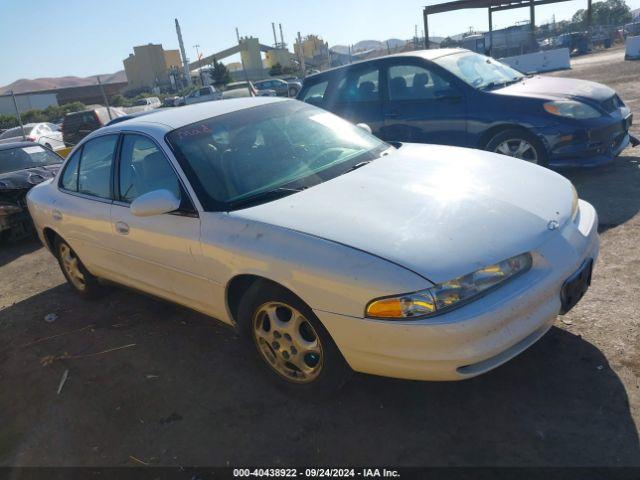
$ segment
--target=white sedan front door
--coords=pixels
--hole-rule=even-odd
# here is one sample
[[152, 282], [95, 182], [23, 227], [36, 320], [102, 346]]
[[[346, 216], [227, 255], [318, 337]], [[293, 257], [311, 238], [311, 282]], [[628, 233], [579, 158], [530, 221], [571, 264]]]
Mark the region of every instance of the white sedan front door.
[[[158, 146], [148, 137], [135, 134], [125, 134], [122, 141], [120, 158], [116, 179], [116, 198], [110, 212], [114, 238], [113, 247], [120, 257], [121, 281], [131, 286], [172, 300], [202, 311], [208, 311], [207, 302], [211, 297], [208, 280], [200, 273], [198, 260], [200, 256], [200, 220], [181, 186], [176, 173]], [[181, 208], [175, 212], [139, 218], [131, 213], [130, 205], [138, 196], [159, 189], [169, 190], [182, 200]]]

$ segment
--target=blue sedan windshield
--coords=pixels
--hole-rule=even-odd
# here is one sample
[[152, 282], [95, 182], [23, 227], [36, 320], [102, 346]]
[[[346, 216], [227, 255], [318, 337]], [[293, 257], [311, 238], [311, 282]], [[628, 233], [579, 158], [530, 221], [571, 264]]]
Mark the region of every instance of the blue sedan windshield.
[[474, 88], [481, 89], [493, 88], [520, 81], [525, 75], [512, 68], [491, 58], [472, 52], [463, 52], [449, 55], [435, 59], [434, 62], [447, 70]]

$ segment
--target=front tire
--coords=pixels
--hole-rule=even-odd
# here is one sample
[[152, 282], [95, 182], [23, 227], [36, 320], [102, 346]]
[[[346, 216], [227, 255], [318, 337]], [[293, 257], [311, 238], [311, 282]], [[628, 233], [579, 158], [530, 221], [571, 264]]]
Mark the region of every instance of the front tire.
[[306, 393], [322, 396], [338, 390], [347, 380], [351, 371], [328, 332], [310, 308], [296, 296], [287, 290], [269, 282], [256, 282], [250, 287], [242, 298], [238, 313], [239, 324], [246, 339], [250, 341], [259, 361], [276, 383], [294, 393]]
[[55, 243], [55, 253], [64, 276], [69, 284], [78, 295], [84, 298], [98, 298], [103, 292], [103, 288], [100, 284], [97, 278], [90, 273], [83, 264], [73, 249], [61, 238], [57, 237]]
[[500, 132], [490, 139], [485, 148], [487, 150], [496, 153], [513, 157], [543, 166], [548, 166], [548, 161], [547, 154], [543, 144], [538, 138], [526, 131], [517, 129], [509, 129]]

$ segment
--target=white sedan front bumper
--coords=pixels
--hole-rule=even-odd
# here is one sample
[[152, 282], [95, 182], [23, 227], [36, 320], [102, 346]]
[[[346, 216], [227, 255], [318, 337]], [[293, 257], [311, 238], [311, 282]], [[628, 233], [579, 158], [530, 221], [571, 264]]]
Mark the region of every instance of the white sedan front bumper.
[[316, 314], [332, 336], [347, 362], [354, 371], [384, 376], [420, 380], [460, 380], [473, 377], [495, 368], [519, 354], [543, 336], [553, 324], [561, 308], [560, 292], [565, 281], [588, 259], [596, 260], [599, 250], [598, 223], [596, 211], [590, 204], [580, 200], [577, 219], [550, 233], [548, 240], [533, 252], [533, 269], [479, 299], [450, 312], [424, 320], [399, 322], [357, 318], [316, 310]]

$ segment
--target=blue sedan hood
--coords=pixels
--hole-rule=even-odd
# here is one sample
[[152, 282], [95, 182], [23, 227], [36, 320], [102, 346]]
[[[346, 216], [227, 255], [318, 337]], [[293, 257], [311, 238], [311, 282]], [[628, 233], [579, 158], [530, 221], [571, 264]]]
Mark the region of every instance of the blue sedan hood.
[[365, 251], [403, 266], [436, 283], [448, 280], [521, 253], [535, 249], [551, 235], [558, 234], [547, 229], [550, 221], [566, 222], [570, 216], [573, 195], [570, 181], [547, 169], [516, 159], [482, 151], [444, 146], [407, 144], [400, 149], [365, 166], [303, 191], [262, 205], [232, 212], [232, 216], [274, 225], [316, 236]]
[[526, 97], [532, 97], [553, 100], [570, 98], [578, 100], [586, 100], [592, 102], [600, 103], [610, 98], [615, 95], [615, 91], [608, 87], [601, 84], [589, 81], [557, 77], [537, 76], [529, 78], [524, 78], [522, 81], [492, 92], [497, 94]]

